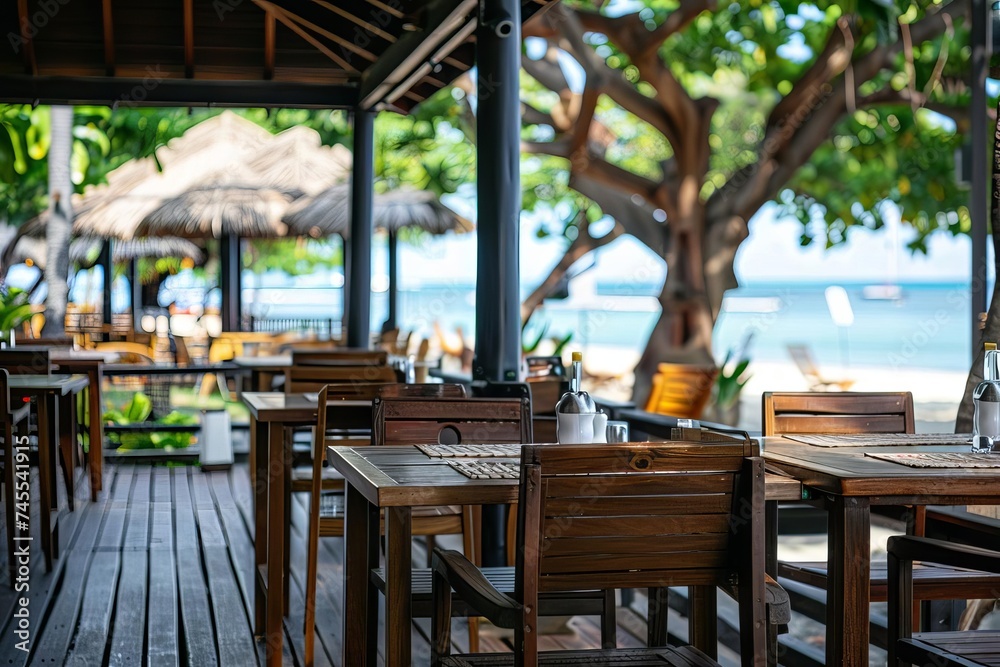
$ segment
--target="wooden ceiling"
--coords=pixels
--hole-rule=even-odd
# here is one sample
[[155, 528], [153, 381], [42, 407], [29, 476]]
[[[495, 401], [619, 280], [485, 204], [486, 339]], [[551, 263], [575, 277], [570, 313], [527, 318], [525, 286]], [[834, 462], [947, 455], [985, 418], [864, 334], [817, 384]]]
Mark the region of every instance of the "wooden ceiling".
[[[0, 33], [9, 44], [0, 48], [0, 102], [119, 104], [156, 106], [183, 105], [398, 108], [407, 111], [472, 67], [478, 0], [178, 0], [3, 0], [0, 5]], [[551, 0], [522, 0], [522, 20], [527, 20]]]

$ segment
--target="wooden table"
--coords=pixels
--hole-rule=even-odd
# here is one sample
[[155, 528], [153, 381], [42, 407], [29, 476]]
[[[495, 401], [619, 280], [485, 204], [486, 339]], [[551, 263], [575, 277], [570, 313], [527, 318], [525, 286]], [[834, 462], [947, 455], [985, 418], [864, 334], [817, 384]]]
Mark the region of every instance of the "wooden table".
[[[280, 667], [282, 659], [282, 616], [288, 604], [288, 582], [284, 576], [290, 546], [285, 538], [290, 519], [289, 509], [286, 499], [291, 469], [291, 447], [285, 436], [285, 427], [315, 424], [317, 417], [317, 397], [304, 394], [285, 394], [274, 392], [246, 392], [241, 396], [251, 415], [251, 458], [254, 475], [255, 565], [255, 607], [254, 628], [255, 634], [264, 636], [268, 666]], [[330, 410], [371, 411], [371, 401], [344, 401], [327, 404]], [[335, 418], [327, 422], [332, 425], [337, 423]], [[268, 591], [281, 593], [268, 596]]]
[[231, 360], [234, 365], [242, 369], [250, 369], [250, 386], [252, 392], [269, 392], [272, 388], [274, 378], [279, 375], [283, 375], [286, 368], [291, 365], [292, 354], [282, 354], [280, 355], [246, 356], [236, 356]]
[[[411, 512], [414, 507], [427, 506], [512, 503], [518, 499], [519, 483], [516, 479], [470, 479], [450, 467], [446, 459], [429, 457], [413, 446], [392, 447], [328, 447], [328, 461], [346, 479], [345, 564], [343, 665], [376, 665], [377, 624], [373, 620], [378, 612], [378, 592], [368, 575], [372, 568], [378, 567], [379, 555], [378, 544], [381, 509], [385, 514], [386, 642], [385, 663], [387, 667], [410, 666], [411, 580]], [[772, 500], [801, 500], [801, 485], [793, 479], [769, 473], [766, 479], [767, 499]]]
[[103, 489], [103, 441], [104, 441], [102, 388], [103, 382], [103, 364], [118, 361], [119, 354], [87, 350], [51, 350], [50, 359], [61, 373], [88, 375], [89, 383], [86, 395], [89, 415], [88, 428], [88, 451], [87, 456], [91, 490], [91, 501], [96, 502], [98, 493]]
[[777, 469], [801, 481], [813, 498], [824, 502], [829, 512], [826, 665], [867, 666], [869, 650], [870, 509], [874, 506], [1000, 504], [1000, 469], [914, 468], [865, 456], [865, 452], [881, 453], [934, 452], [969, 452], [969, 446], [818, 447], [781, 438], [765, 438], [764, 454], [768, 467]]
[[[47, 523], [41, 532], [42, 548], [47, 571], [51, 571], [53, 559], [58, 557], [58, 522], [52, 523], [52, 510], [57, 508], [55, 461], [56, 442], [60, 447], [63, 457], [64, 477], [66, 481], [69, 510], [75, 509], [73, 480], [74, 474], [75, 421], [73, 417], [75, 409], [74, 396], [89, 385], [89, 378], [85, 375], [11, 375], [8, 382], [13, 405], [34, 400], [38, 423], [39, 481], [42, 521]], [[68, 418], [60, 421], [60, 410]], [[68, 427], [60, 430], [61, 422]]]

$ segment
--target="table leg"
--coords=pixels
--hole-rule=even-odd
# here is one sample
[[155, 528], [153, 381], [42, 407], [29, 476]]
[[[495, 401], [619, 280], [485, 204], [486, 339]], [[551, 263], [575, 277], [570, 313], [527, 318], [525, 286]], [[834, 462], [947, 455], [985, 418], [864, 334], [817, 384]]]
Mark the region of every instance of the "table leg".
[[36, 406], [38, 421], [38, 446], [39, 462], [40, 512], [42, 548], [46, 567], [46, 571], [51, 571], [53, 562], [53, 546], [51, 524], [52, 494], [54, 487], [52, 476], [52, 428], [49, 399], [48, 395], [41, 395], [36, 400]]
[[[15, 505], [16, 501], [16, 486], [15, 467], [16, 459], [14, 446], [15, 442], [15, 431], [10, 419], [5, 419], [3, 423], [4, 451], [4, 459], [6, 463], [4, 473], [4, 498], [7, 535], [7, 557], [10, 588], [14, 588], [16, 584], [17, 563], [15, 552], [17, 535], [21, 532], [16, 527]], [[28, 501], [25, 506], [30, 508], [30, 491]]]
[[[765, 573], [777, 582], [777, 555], [778, 533], [778, 501], [765, 501]], [[769, 666], [777, 665], [777, 656], [778, 644], [777, 639], [778, 631], [777, 626], [772, 625], [768, 616], [767, 623], [767, 662]]]
[[342, 639], [344, 665], [373, 666], [377, 664], [377, 622], [370, 622], [370, 610], [378, 610], [378, 592], [370, 582], [369, 571], [378, 565], [379, 551], [379, 511], [353, 485], [347, 484], [344, 528], [345, 540], [343, 632]]
[[411, 511], [409, 507], [391, 507], [385, 509], [386, 535], [387, 544], [385, 561], [386, 573], [386, 667], [408, 667], [411, 662], [411, 626], [412, 618], [411, 553], [412, 547], [411, 524]]
[[868, 498], [846, 498], [837, 496], [832, 499], [829, 515], [826, 664], [848, 667], [864, 667], [868, 666], [869, 641], [870, 565], [870, 503]]
[[267, 529], [266, 534], [267, 556], [267, 580], [266, 635], [265, 639], [267, 662], [268, 667], [282, 667], [282, 657], [284, 562], [284, 513], [285, 497], [284, 472], [284, 429], [281, 424], [272, 422], [268, 424], [267, 434], [268, 466], [266, 475], [267, 483]]
[[291, 492], [293, 449], [292, 429], [282, 429], [283, 436], [282, 449], [284, 460], [282, 468], [283, 480], [283, 504], [284, 508], [282, 524], [283, 566], [284, 573], [282, 594], [283, 608], [283, 614], [288, 615], [290, 603], [290, 570], [291, 512]]
[[88, 389], [89, 429], [89, 439], [88, 462], [90, 471], [91, 501], [96, 503], [98, 491], [102, 490], [103, 440], [101, 393], [102, 374], [98, 368], [90, 374], [90, 385]]
[[[255, 552], [255, 570], [254, 574], [255, 590], [254, 631], [256, 635], [262, 636], [265, 629], [265, 617], [266, 593], [264, 589], [260, 569], [267, 564], [267, 452], [266, 447], [251, 448], [250, 460], [252, 477], [260, 482], [252, 482], [254, 498]], [[262, 443], [267, 443], [267, 423], [262, 423], [251, 417], [251, 442], [258, 438]]]
[[714, 660], [718, 657], [718, 637], [717, 622], [718, 616], [717, 607], [716, 586], [690, 586], [689, 591], [690, 601], [689, 636], [691, 644], [705, 653]]
[[76, 444], [76, 427], [75, 395], [68, 394], [57, 398], [59, 406], [59, 443], [64, 481], [66, 487], [68, 507], [70, 511], [75, 511], [75, 469], [76, 457], [74, 451]]

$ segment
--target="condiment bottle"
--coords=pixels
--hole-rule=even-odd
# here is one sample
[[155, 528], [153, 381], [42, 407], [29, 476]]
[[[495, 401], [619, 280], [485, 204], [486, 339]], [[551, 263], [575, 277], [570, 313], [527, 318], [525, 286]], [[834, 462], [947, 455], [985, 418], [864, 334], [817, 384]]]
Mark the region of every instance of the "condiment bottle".
[[976, 388], [973, 395], [975, 411], [974, 415], [972, 452], [994, 452], [994, 443], [1000, 440], [1000, 364], [1000, 354], [995, 343], [984, 343], [984, 379]]

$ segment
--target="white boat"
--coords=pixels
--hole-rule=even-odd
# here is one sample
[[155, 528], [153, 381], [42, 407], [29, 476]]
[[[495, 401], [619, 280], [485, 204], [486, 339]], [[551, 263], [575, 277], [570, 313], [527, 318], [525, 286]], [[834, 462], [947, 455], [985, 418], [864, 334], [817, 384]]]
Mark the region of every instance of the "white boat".
[[903, 290], [902, 286], [895, 284], [880, 284], [876, 285], [867, 285], [862, 288], [862, 297], [867, 300], [899, 301], [904, 298]]

